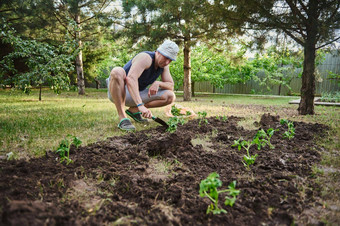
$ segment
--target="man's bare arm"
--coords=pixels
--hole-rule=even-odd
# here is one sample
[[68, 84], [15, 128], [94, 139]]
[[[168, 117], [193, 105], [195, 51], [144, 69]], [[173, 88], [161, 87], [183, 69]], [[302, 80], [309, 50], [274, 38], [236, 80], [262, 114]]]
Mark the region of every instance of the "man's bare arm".
[[[132, 64], [128, 74], [126, 78], [126, 84], [130, 94], [132, 98], [136, 104], [137, 105], [142, 103], [142, 100], [140, 96], [139, 91], [138, 79], [141, 75], [145, 69], [149, 68], [152, 64], [152, 60], [150, 56], [148, 54], [144, 53], [140, 53], [132, 60]], [[152, 114], [150, 110], [148, 109], [143, 105], [138, 107], [138, 109], [142, 114], [143, 117], [147, 118], [151, 118]]]
[[126, 84], [130, 94], [135, 103], [138, 104], [142, 103], [142, 100], [139, 94], [138, 78], [140, 77], [144, 70], [150, 67], [152, 63], [152, 59], [151, 58], [148, 54], [144, 53], [139, 53], [132, 61], [132, 65], [126, 78]]
[[169, 66], [169, 65], [165, 67], [163, 72], [161, 76], [162, 83], [161, 81], [160, 84], [160, 88], [169, 90], [173, 90], [174, 88], [174, 82], [172, 77], [170, 73]]
[[173, 91], [174, 87], [174, 82], [172, 77], [170, 73], [169, 66], [169, 65], [165, 67], [164, 66], [164, 70], [161, 76], [161, 81], [156, 81], [150, 86], [148, 96], [149, 94], [149, 97], [158, 93], [159, 88], [167, 90], [169, 90]]

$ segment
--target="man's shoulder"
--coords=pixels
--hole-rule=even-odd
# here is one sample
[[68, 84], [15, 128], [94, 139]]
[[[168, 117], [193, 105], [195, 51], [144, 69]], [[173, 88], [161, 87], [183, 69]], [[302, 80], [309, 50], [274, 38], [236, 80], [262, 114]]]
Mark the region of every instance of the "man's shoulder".
[[155, 55], [155, 52], [147, 51], [142, 51], [144, 52], [139, 52], [141, 53], [137, 54], [137, 56], [140, 55], [146, 58], [149, 58], [153, 59]]
[[134, 57], [134, 58], [132, 63], [143, 62], [147, 64], [150, 64], [151, 66], [152, 61], [152, 57], [146, 52], [142, 52], [138, 54]]
[[145, 51], [138, 53], [137, 56], [141, 55], [144, 56], [152, 57], [152, 53], [151, 55], [152, 52], [146, 51]]

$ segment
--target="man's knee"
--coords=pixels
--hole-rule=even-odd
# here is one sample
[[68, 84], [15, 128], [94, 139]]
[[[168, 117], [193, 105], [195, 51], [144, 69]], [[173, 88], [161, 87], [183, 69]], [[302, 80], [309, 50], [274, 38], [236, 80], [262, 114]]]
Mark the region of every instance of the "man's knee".
[[176, 98], [176, 96], [174, 92], [169, 90], [167, 90], [165, 94], [166, 104], [168, 105], [174, 102], [175, 102]]
[[114, 81], [116, 82], [120, 81], [124, 81], [126, 77], [126, 73], [124, 69], [121, 67], [116, 67], [112, 69], [110, 75], [110, 82]]

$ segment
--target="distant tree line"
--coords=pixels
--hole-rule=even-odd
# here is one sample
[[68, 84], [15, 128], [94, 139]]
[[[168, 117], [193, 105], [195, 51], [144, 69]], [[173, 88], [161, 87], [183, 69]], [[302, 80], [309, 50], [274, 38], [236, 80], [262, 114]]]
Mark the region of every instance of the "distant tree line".
[[[302, 67], [301, 101], [298, 109], [300, 114], [314, 114], [315, 70], [317, 50], [329, 46], [339, 40], [340, 16], [338, 0], [310, 0], [304, 1], [282, 0], [235, 0], [230, 1], [192, 0], [131, 0], [127, 1], [101, 0], [5, 0], [0, 2], [0, 17], [17, 32], [12, 34], [25, 40], [46, 43], [54, 49], [58, 49], [67, 42], [66, 36], [76, 44], [71, 52], [76, 54], [73, 59], [71, 70], [66, 73], [71, 83], [77, 85], [79, 95], [84, 94], [86, 81], [92, 81], [96, 77], [104, 77], [115, 63], [123, 64], [125, 60], [141, 50], [154, 50], [165, 39], [171, 39], [182, 47], [182, 55], [172, 68], [176, 77], [183, 76], [184, 101], [191, 101], [192, 89], [196, 81], [207, 79], [217, 87], [225, 83], [243, 82], [255, 74], [261, 66], [270, 81], [279, 82], [283, 85], [287, 84], [281, 70], [287, 70], [280, 66], [291, 60], [290, 65]], [[299, 62], [292, 58], [291, 50], [276, 48], [267, 59], [259, 55], [251, 62], [243, 59], [246, 49], [263, 49], [268, 38], [273, 37], [272, 33], [284, 35], [300, 46], [303, 54], [299, 56]], [[232, 42], [242, 36], [252, 39], [236, 51], [228, 51], [236, 45]], [[1, 59], [1, 85], [9, 74], [16, 76], [13, 71], [9, 73], [2, 54]], [[5, 41], [3, 31], [0, 37], [2, 44], [14, 51], [12, 44]], [[16, 59], [17, 66], [24, 62]], [[280, 45], [280, 37], [275, 43]], [[32, 66], [23, 70], [32, 70]], [[40, 80], [44, 83], [48, 80]]]

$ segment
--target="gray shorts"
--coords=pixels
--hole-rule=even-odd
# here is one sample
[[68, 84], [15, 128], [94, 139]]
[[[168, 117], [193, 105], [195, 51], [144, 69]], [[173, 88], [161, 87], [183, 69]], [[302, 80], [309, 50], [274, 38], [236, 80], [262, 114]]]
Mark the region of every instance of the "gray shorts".
[[[160, 96], [164, 95], [167, 90], [161, 89], [158, 90], [157, 94], [153, 95], [150, 98], [148, 95], [148, 88], [147, 88], [142, 91], [139, 92], [142, 100], [145, 104], [152, 101], [162, 99], [162, 97]], [[133, 100], [129, 92], [127, 87], [125, 85], [126, 95], [125, 105], [129, 107], [133, 107], [137, 105], [136, 104]], [[112, 103], [114, 103], [112, 97], [110, 93], [109, 82], [109, 77], [108, 79], [107, 77], [106, 82], [108, 89], [108, 97]]]

